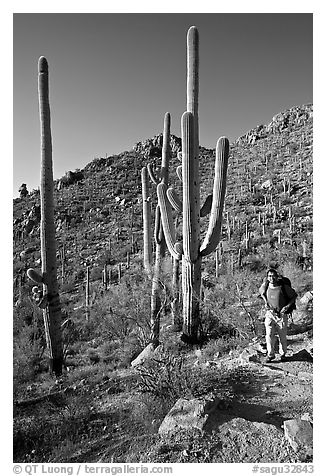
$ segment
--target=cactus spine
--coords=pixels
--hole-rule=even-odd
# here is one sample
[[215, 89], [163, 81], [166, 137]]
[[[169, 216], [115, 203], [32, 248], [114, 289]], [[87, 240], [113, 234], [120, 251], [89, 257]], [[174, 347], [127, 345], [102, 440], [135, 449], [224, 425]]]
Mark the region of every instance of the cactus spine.
[[62, 373], [63, 355], [63, 351], [61, 331], [61, 305], [58, 290], [54, 214], [53, 185], [52, 154], [52, 149], [50, 115], [48, 75], [48, 64], [45, 57], [40, 57], [38, 65], [39, 106], [40, 118], [41, 140], [41, 174], [40, 187], [41, 221], [40, 229], [41, 241], [41, 252], [43, 283], [43, 295], [46, 295], [48, 304], [43, 311], [47, 345], [49, 350], [50, 360], [50, 368], [57, 376]]
[[200, 338], [199, 334], [200, 326], [200, 307], [201, 267], [202, 257], [207, 255], [214, 251], [219, 242], [226, 183], [227, 166], [228, 162], [229, 142], [224, 136], [217, 141], [215, 169], [215, 175], [209, 225], [206, 236], [200, 247], [200, 216], [206, 215], [200, 209], [199, 158], [198, 94], [199, 90], [199, 42], [198, 31], [196, 27], [191, 27], [188, 32], [187, 39], [187, 111], [183, 114], [181, 122], [182, 140], [182, 168], [183, 198], [182, 202], [183, 214], [183, 244], [176, 243], [170, 207], [167, 200], [167, 189], [165, 184], [159, 184], [157, 190], [162, 216], [162, 221], [168, 248], [173, 257], [177, 258], [182, 254], [183, 319], [182, 340], [189, 343], [196, 343]]

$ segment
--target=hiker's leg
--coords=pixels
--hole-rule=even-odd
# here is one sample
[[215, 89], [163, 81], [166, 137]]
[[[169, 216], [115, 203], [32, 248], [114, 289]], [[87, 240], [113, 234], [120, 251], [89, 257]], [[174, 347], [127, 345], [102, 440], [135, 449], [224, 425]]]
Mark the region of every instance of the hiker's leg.
[[275, 343], [275, 326], [274, 321], [269, 318], [266, 317], [265, 322], [266, 338], [267, 352], [269, 357], [275, 357], [274, 345]]
[[280, 342], [280, 350], [279, 352], [281, 356], [286, 354], [287, 348], [287, 316], [283, 316], [282, 320], [277, 326], [277, 331], [279, 336]]

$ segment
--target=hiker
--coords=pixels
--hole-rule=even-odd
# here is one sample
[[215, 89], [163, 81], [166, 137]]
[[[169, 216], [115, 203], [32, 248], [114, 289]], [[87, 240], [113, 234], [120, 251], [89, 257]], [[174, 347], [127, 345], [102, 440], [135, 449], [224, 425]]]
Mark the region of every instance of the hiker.
[[266, 278], [259, 289], [259, 292], [265, 303], [266, 312], [265, 321], [267, 352], [268, 352], [266, 362], [270, 362], [275, 359], [275, 352], [274, 347], [276, 335], [279, 334], [280, 346], [280, 355], [281, 361], [286, 361], [287, 341], [287, 326], [288, 316], [295, 308], [295, 302], [297, 295], [292, 287], [289, 279], [284, 277], [279, 276], [277, 272], [274, 268], [270, 268], [267, 272]]

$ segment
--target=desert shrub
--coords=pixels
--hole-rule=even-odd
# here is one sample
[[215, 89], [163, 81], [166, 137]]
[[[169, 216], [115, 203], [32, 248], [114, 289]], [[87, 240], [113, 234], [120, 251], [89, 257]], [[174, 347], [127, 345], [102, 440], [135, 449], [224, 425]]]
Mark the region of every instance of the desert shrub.
[[[72, 447], [78, 447], [83, 439], [87, 438], [99, 431], [93, 423], [96, 418], [96, 412], [92, 406], [92, 396], [84, 392], [82, 395], [72, 396], [57, 401], [55, 407], [49, 403], [36, 408], [32, 416], [26, 417], [16, 418], [14, 422], [14, 460], [21, 462], [42, 462], [49, 461], [51, 453], [55, 453], [58, 445], [66, 445], [70, 443]], [[106, 422], [111, 423], [113, 418], [107, 415], [103, 419], [103, 427]]]
[[246, 341], [240, 337], [235, 337], [224, 335], [216, 339], [211, 339], [206, 343], [204, 345], [201, 350], [201, 360], [205, 361], [209, 360], [213, 360], [220, 357], [224, 354], [228, 354], [232, 350], [239, 348], [239, 346], [243, 347], [246, 345]]
[[90, 281], [97, 281], [101, 280], [102, 276], [102, 274], [103, 268], [102, 268], [98, 266], [95, 266], [91, 268], [90, 273]]
[[[232, 391], [230, 387], [226, 389], [227, 378], [223, 371], [216, 372], [216, 369], [210, 367], [194, 366], [188, 363], [184, 356], [175, 356], [171, 354], [164, 349], [156, 357], [149, 360], [137, 368], [139, 379], [138, 385], [141, 392], [148, 393], [168, 402], [172, 405], [178, 398], [195, 398], [212, 393], [222, 393], [225, 398], [230, 398]], [[224, 389], [219, 384], [224, 378]]]
[[148, 343], [150, 327], [149, 324], [150, 294], [150, 290], [143, 277], [133, 274], [130, 279], [126, 277], [120, 284], [110, 286], [109, 290], [102, 295], [97, 296], [96, 300], [90, 310], [90, 317], [87, 322], [81, 310], [74, 318], [76, 333], [72, 343], [80, 340], [86, 341], [97, 340], [97, 346], [103, 345], [103, 343], [113, 341], [120, 341], [120, 349], [114, 349], [115, 356], [128, 346], [128, 355], [134, 354], [136, 348], [143, 347]]
[[75, 287], [75, 279], [71, 276], [65, 276], [64, 279], [63, 283], [60, 282], [60, 291], [63, 293], [68, 293], [73, 291]]
[[244, 257], [242, 261], [242, 265], [252, 272], [260, 272], [263, 268], [264, 270], [264, 264], [260, 256], [261, 255], [251, 253]]
[[[202, 306], [202, 320], [204, 333], [210, 337], [215, 339], [223, 337], [241, 338], [246, 339], [250, 336], [254, 328], [254, 323], [258, 312], [256, 298], [261, 281], [259, 275], [246, 269], [236, 270], [233, 275], [229, 274], [221, 275], [218, 279], [218, 283], [212, 288], [205, 291]], [[250, 305], [246, 304], [249, 299]]]
[[14, 306], [14, 310], [13, 315], [14, 318], [13, 323], [13, 327], [14, 335], [19, 332], [21, 327], [25, 324], [29, 325], [33, 322], [33, 318], [35, 310], [30, 299], [28, 295], [29, 291], [22, 289], [21, 296], [17, 296], [18, 298]]
[[36, 334], [34, 329], [32, 326], [22, 325], [19, 333], [16, 333], [13, 346], [13, 368], [14, 390], [14, 394], [18, 390], [20, 385], [33, 379], [37, 373], [42, 369], [42, 363], [44, 366], [44, 360], [43, 356], [45, 348], [45, 342], [44, 337]]
[[313, 275], [311, 271], [304, 271], [298, 266], [292, 262], [287, 262], [282, 265], [280, 270], [282, 274], [290, 278], [292, 286], [296, 291], [298, 295], [301, 295], [308, 291], [311, 291], [313, 288]]
[[173, 402], [178, 398], [183, 397], [188, 397], [192, 395], [193, 386], [195, 388], [194, 376], [190, 369], [186, 369], [184, 358], [176, 356], [163, 352], [160, 356], [147, 361], [141, 366], [137, 368], [139, 379], [139, 390], [144, 393], [149, 393], [157, 397]]
[[121, 368], [128, 367], [133, 359], [141, 352], [142, 348], [137, 338], [131, 334], [123, 343], [118, 340], [115, 341], [113, 346], [109, 346], [106, 342], [101, 349], [102, 360], [107, 363], [108, 363], [114, 368]]

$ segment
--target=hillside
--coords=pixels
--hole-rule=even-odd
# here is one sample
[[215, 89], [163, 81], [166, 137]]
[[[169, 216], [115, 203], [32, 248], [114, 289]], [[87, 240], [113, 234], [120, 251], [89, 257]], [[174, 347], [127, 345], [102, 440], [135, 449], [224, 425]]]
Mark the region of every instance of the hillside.
[[[161, 160], [162, 134], [136, 144], [132, 150], [108, 157], [95, 159], [81, 170], [71, 171], [55, 183], [55, 212], [61, 297], [64, 311], [65, 371], [62, 381], [53, 384], [47, 373], [42, 313], [31, 299], [31, 285], [26, 276], [26, 269], [40, 266], [39, 211], [39, 193], [35, 190], [24, 197], [14, 200], [14, 339], [15, 461], [71, 461], [214, 462], [269, 461], [310, 461], [288, 445], [280, 451], [285, 439], [279, 431], [286, 418], [298, 418], [312, 411], [311, 381], [312, 313], [311, 302], [301, 301], [312, 289], [312, 170], [313, 105], [305, 105], [292, 108], [275, 116], [269, 124], [258, 126], [231, 144], [222, 238], [216, 254], [211, 255], [203, 261], [203, 293], [202, 310], [203, 328], [209, 339], [202, 349], [192, 349], [182, 345], [171, 328], [171, 259], [166, 257], [163, 287], [165, 302], [161, 333], [163, 348], [155, 363], [144, 372], [130, 368], [130, 363], [149, 342], [150, 285], [143, 271], [141, 168], [150, 162], [158, 170]], [[291, 327], [292, 360], [280, 369], [278, 365], [262, 366], [261, 351], [253, 360], [244, 358], [243, 352], [255, 343], [263, 343], [263, 325], [259, 319], [261, 305], [257, 294], [266, 266], [276, 264], [284, 274], [290, 277], [300, 299]], [[178, 398], [208, 395], [215, 388], [224, 403], [222, 429], [226, 446], [221, 446], [222, 436], [211, 432], [201, 441], [199, 435], [176, 436], [172, 443], [157, 433], [163, 419]], [[200, 148], [200, 159], [202, 204], [212, 188], [215, 150]], [[243, 418], [235, 424], [252, 428], [248, 422], [261, 422], [258, 433], [248, 438], [246, 451], [236, 451], [227, 422]], [[179, 137], [171, 136], [172, 157], [170, 183], [179, 186], [175, 171], [181, 146]], [[263, 450], [260, 455], [252, 450], [272, 429], [264, 424], [273, 426], [274, 451]], [[90, 276], [89, 303], [85, 304], [86, 273]], [[157, 200], [153, 184], [151, 190], [152, 220]], [[162, 376], [168, 371], [170, 381], [151, 378], [159, 371]], [[283, 391], [288, 391], [291, 398], [280, 408]], [[307, 350], [306, 358], [295, 358], [303, 349]], [[137, 436], [136, 450], [131, 450], [131, 441]], [[208, 220], [204, 217], [202, 231], [206, 230]], [[109, 450], [113, 443], [117, 451]], [[265, 384], [266, 394], [260, 391]]]

